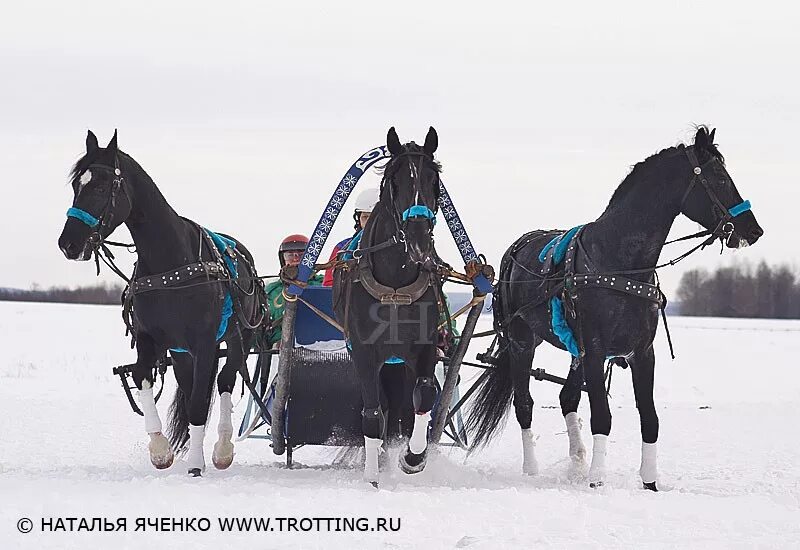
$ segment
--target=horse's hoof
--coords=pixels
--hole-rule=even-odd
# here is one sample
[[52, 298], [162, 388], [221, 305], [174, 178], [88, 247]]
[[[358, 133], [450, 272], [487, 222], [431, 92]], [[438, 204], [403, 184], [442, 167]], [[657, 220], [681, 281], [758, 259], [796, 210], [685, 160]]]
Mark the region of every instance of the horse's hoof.
[[647, 483], [643, 482], [643, 488], [654, 492], [658, 492], [658, 489], [655, 481], [653, 482]]
[[188, 470], [188, 474], [192, 477], [202, 477], [202, 472], [201, 468], [191, 468]]
[[421, 472], [425, 468], [427, 459], [427, 449], [419, 454], [415, 454], [408, 449], [405, 453], [400, 454], [399, 461], [399, 466], [402, 471], [407, 474], [413, 474]]
[[166, 437], [161, 433], [150, 434], [150, 442], [148, 447], [151, 464], [158, 469], [164, 469], [168, 468], [173, 464], [174, 458], [174, 454]]
[[531, 461], [523, 461], [523, 466], [522, 470], [524, 475], [533, 476], [537, 476], [539, 473], [538, 463], [535, 459]]
[[214, 446], [212, 457], [212, 461], [215, 467], [220, 470], [227, 469], [232, 463], [234, 455], [234, 445], [229, 441], [218, 441]]
[[604, 483], [602, 480], [597, 480], [599, 481], [590, 482], [589, 487], [593, 489], [595, 489], [603, 487]]
[[376, 489], [379, 489], [379, 485], [377, 481], [372, 481], [371, 480], [370, 485]]

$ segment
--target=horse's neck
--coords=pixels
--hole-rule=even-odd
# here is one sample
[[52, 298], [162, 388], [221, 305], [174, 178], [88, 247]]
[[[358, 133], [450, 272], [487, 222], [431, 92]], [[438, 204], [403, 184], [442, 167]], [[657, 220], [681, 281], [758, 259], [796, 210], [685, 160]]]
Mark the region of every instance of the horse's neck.
[[689, 181], [690, 167], [684, 155], [676, 154], [662, 159], [654, 166], [642, 166], [636, 175], [637, 179], [624, 195], [612, 201], [606, 210], [583, 234], [582, 242], [593, 262], [597, 264], [598, 269], [622, 270], [654, 267], [657, 263], [663, 247], [674, 221], [679, 213], [681, 197]]
[[137, 250], [137, 275], [158, 273], [197, 261], [198, 239], [190, 223], [182, 218], [173, 210], [152, 180], [139, 165], [129, 161], [127, 167], [121, 166], [127, 173], [126, 177], [130, 178], [130, 189], [132, 193], [132, 211], [125, 223], [129, 230]]
[[[374, 277], [380, 283], [397, 288], [410, 284], [416, 280], [419, 273], [417, 265], [409, 260], [408, 254], [402, 243], [373, 253], [370, 258]], [[368, 237], [369, 241], [364, 246], [375, 246], [390, 240], [397, 235], [397, 228], [391, 214], [390, 208], [380, 203], [370, 219], [371, 225]]]

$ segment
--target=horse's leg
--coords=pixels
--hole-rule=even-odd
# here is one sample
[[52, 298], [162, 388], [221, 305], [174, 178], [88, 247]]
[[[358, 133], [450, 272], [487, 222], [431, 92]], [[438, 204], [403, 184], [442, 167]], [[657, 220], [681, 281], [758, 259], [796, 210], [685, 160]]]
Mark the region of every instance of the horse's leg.
[[587, 452], [581, 437], [581, 425], [577, 413], [578, 406], [580, 401], [583, 382], [583, 368], [579, 358], [573, 357], [572, 363], [566, 382], [559, 395], [562, 413], [565, 419], [569, 441], [569, 456], [572, 461], [572, 466], [576, 471], [582, 470], [586, 462]]
[[386, 440], [390, 442], [394, 439], [398, 439], [402, 437], [403, 409], [404, 400], [405, 378], [406, 364], [386, 364], [381, 369], [380, 375], [382, 395], [385, 397], [385, 406], [387, 422], [386, 433]]
[[[436, 389], [434, 379], [435, 366], [437, 361], [437, 350], [435, 346], [424, 346], [422, 352], [417, 356], [414, 371], [417, 375], [412, 396], [415, 415], [412, 433], [405, 453], [400, 454], [400, 467], [407, 474], [417, 473], [423, 470], [426, 464], [428, 440], [428, 429], [431, 416], [431, 412], [436, 400]], [[440, 409], [438, 414], [448, 414], [449, 404], [440, 403]]]
[[187, 411], [189, 423], [189, 449], [187, 455], [187, 463], [189, 474], [196, 477], [200, 476], [205, 469], [203, 446], [205, 431], [210, 405], [210, 401], [217, 361], [216, 354], [217, 347], [213, 336], [195, 347], [194, 354], [193, 382], [191, 394], [187, 395]]
[[587, 351], [583, 359], [584, 375], [590, 402], [591, 416], [591, 428], [593, 436], [593, 454], [588, 476], [591, 488], [598, 487], [603, 485], [606, 473], [606, 457], [608, 438], [611, 427], [611, 415], [604, 382], [604, 367], [605, 359], [602, 353]]
[[362, 428], [365, 440], [365, 460], [364, 479], [377, 488], [379, 476], [378, 458], [382, 448], [386, 425], [385, 418], [380, 401], [380, 378], [379, 374], [381, 366], [372, 364], [368, 358], [360, 357], [356, 359], [354, 355], [354, 361], [359, 379], [364, 407], [362, 411]]
[[655, 357], [652, 345], [648, 350], [634, 354], [631, 366], [633, 383], [637, 407], [639, 412], [642, 438], [642, 452], [640, 469], [639, 473], [645, 488], [657, 492], [657, 443], [659, 427], [659, 422], [653, 399]]
[[218, 440], [215, 444], [212, 455], [212, 462], [217, 469], [226, 469], [231, 465], [234, 455], [232, 413], [233, 408], [232, 401], [232, 393], [236, 380], [237, 373], [242, 367], [247, 357], [243, 342], [249, 342], [251, 338], [251, 331], [243, 331], [240, 337], [238, 331], [235, 336], [226, 340], [227, 348], [227, 359], [217, 378], [217, 383], [220, 400], [220, 414], [218, 428]]
[[154, 380], [153, 375], [153, 368], [157, 359], [157, 354], [153, 340], [149, 335], [141, 333], [137, 339], [137, 361], [132, 373], [135, 384], [139, 390], [138, 394], [145, 422], [145, 429], [150, 438], [148, 447], [151, 463], [158, 469], [168, 468], [173, 463], [174, 455], [168, 440], [163, 434], [162, 423], [157, 410], [153, 393]]
[[535, 454], [536, 439], [532, 429], [533, 406], [534, 402], [530, 392], [530, 371], [533, 361], [535, 349], [543, 340], [533, 334], [528, 324], [520, 318], [516, 318], [508, 328], [510, 372], [513, 386], [513, 401], [516, 419], [521, 429], [521, 435], [523, 451], [523, 474], [538, 475], [538, 464]]

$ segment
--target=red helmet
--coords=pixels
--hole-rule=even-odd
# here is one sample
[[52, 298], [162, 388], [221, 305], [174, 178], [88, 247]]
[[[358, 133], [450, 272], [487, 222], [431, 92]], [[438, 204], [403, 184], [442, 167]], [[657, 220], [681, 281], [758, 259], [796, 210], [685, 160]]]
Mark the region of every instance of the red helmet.
[[309, 241], [307, 237], [301, 234], [292, 234], [283, 239], [279, 245], [278, 254], [280, 265], [283, 266], [285, 262], [284, 263], [283, 253], [287, 251], [304, 251]]

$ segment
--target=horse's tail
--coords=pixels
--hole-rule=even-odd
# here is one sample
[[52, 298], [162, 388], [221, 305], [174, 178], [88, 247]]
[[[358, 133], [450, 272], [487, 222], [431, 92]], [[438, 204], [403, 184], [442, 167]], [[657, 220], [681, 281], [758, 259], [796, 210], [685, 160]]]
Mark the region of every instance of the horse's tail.
[[513, 399], [513, 379], [511, 373], [511, 364], [509, 348], [513, 343], [508, 335], [507, 299], [508, 287], [500, 281], [509, 280], [512, 264], [512, 255], [525, 235], [508, 249], [501, 260], [498, 282], [493, 290], [492, 308], [494, 316], [493, 328], [497, 337], [490, 350], [497, 350], [490, 354], [492, 366], [477, 387], [477, 394], [473, 397], [463, 431], [471, 438], [470, 452], [488, 444], [503, 425]]
[[189, 431], [188, 433], [189, 421], [188, 414], [186, 408], [186, 400], [184, 392], [179, 386], [176, 390], [172, 403], [169, 409], [168, 432], [169, 441], [171, 446], [176, 453], [181, 452], [184, 448], [189, 438]]
[[470, 452], [486, 445], [498, 432], [503, 425], [513, 399], [513, 384], [509, 351], [510, 342], [506, 336], [498, 333], [498, 349], [493, 361], [493, 367], [488, 369], [485, 377], [479, 384], [476, 394], [473, 398], [465, 424], [464, 431], [471, 437]]
[[[168, 430], [168, 438], [171, 446], [176, 454], [186, 450], [186, 445], [189, 439], [189, 418], [186, 406], [186, 395], [179, 386], [176, 390], [172, 403], [169, 409]], [[213, 391], [216, 380], [216, 372], [214, 370], [208, 384], [206, 396], [206, 401], [208, 405], [208, 416], [210, 416], [213, 405]], [[194, 373], [190, 370], [189, 382], [193, 383]]]

